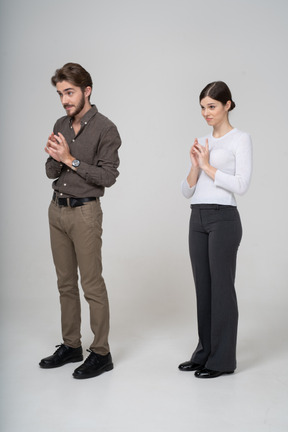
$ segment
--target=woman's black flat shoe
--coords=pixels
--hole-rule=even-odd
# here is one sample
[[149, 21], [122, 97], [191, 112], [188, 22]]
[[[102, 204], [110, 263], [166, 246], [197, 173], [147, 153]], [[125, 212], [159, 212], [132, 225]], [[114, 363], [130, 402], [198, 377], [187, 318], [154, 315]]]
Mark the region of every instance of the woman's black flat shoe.
[[179, 370], [184, 371], [196, 371], [200, 370], [205, 367], [204, 366], [194, 362], [190, 361], [185, 361], [187, 362], [182, 363], [178, 366]]
[[205, 368], [200, 369], [202, 370], [197, 370], [195, 373], [195, 377], [200, 378], [215, 378], [225, 374], [232, 374], [235, 372], [233, 371], [227, 371], [225, 372], [215, 371]]

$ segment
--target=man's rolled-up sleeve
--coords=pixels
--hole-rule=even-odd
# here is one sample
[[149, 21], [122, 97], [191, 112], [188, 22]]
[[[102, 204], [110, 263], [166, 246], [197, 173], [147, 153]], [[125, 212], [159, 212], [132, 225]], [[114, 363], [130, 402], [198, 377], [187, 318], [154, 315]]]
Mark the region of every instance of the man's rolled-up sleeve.
[[45, 166], [47, 178], [54, 179], [59, 177], [61, 173], [63, 166], [63, 164], [50, 157], [50, 155], [46, 162]]

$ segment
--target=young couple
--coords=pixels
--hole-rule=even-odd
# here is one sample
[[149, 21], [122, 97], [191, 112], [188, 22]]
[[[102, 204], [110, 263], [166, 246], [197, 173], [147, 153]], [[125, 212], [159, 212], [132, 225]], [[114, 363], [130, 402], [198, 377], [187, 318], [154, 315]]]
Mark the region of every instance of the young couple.
[[[66, 113], [64, 117], [57, 120], [45, 148], [47, 154], [46, 171], [48, 178], [53, 179], [53, 194], [49, 209], [49, 222], [52, 253], [60, 296], [62, 332], [63, 342], [52, 355], [41, 360], [40, 367], [48, 369], [83, 360], [80, 329], [81, 319], [78, 279], [78, 268], [85, 299], [89, 304], [91, 329], [94, 336], [87, 359], [72, 373], [75, 379], [91, 378], [114, 369], [108, 341], [109, 325], [109, 306], [106, 288], [102, 273], [101, 247], [102, 243], [102, 213], [100, 201], [106, 187], [112, 186], [119, 174], [118, 170], [119, 162], [118, 151], [121, 141], [117, 128], [108, 118], [99, 113], [95, 105], [89, 103], [93, 85], [90, 74], [79, 64], [69, 63], [56, 71], [51, 80], [56, 89]], [[183, 195], [191, 201], [191, 214], [189, 236], [189, 248], [196, 290], [199, 343], [190, 360], [179, 365], [180, 371], [194, 371], [197, 378], [214, 378], [224, 374], [233, 373], [236, 367], [236, 347], [238, 312], [234, 285], [236, 265], [236, 257], [242, 234], [241, 223], [234, 194], [244, 194], [249, 186], [252, 167], [252, 146], [250, 136], [233, 127], [229, 120], [229, 113], [235, 106], [229, 89], [225, 83], [218, 81], [207, 85], [200, 95], [201, 112], [208, 125], [212, 127], [212, 134], [195, 140], [190, 151], [191, 169], [182, 184]]]

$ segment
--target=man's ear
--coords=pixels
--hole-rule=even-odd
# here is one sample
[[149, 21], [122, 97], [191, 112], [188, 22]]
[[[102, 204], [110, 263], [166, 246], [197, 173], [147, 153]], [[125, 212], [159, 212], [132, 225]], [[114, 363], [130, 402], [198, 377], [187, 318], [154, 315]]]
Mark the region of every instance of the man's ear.
[[90, 96], [92, 92], [92, 88], [89, 86], [87, 86], [84, 91], [84, 95], [88, 97]]

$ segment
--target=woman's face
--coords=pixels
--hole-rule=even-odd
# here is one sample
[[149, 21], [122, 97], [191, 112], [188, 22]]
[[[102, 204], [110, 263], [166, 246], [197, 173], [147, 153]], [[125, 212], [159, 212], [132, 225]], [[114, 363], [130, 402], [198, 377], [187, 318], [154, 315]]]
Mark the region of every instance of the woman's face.
[[201, 112], [203, 116], [209, 125], [213, 127], [216, 127], [228, 121], [228, 112], [231, 105], [231, 101], [228, 101], [224, 106], [221, 102], [207, 96], [200, 101], [201, 108]]

